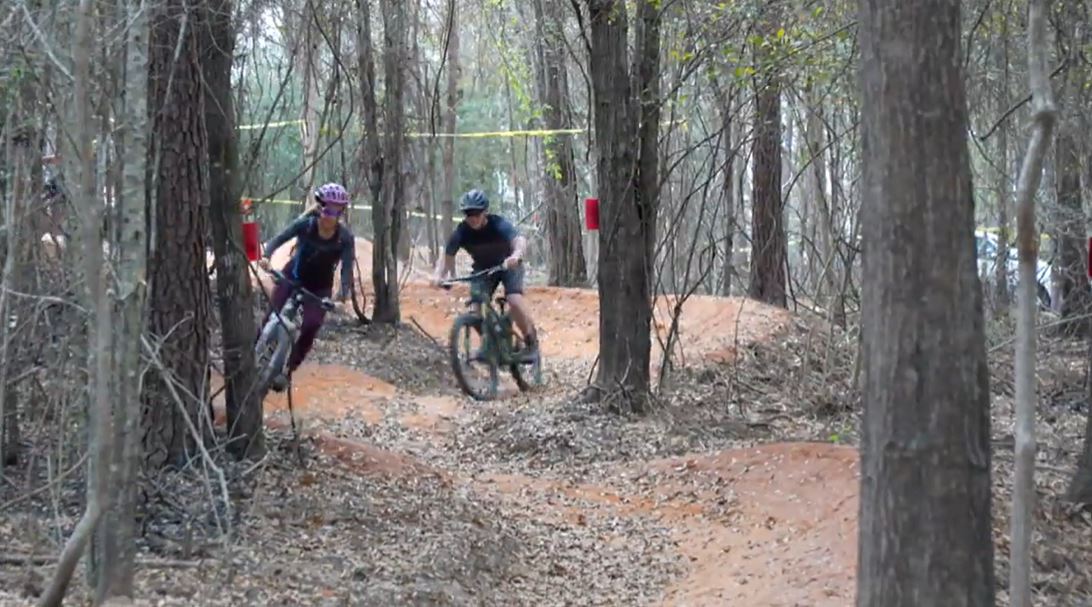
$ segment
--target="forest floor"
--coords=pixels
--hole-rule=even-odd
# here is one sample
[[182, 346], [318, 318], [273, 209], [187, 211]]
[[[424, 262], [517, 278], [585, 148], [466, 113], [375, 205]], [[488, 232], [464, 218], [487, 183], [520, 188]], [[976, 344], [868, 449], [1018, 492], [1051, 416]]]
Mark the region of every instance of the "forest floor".
[[[345, 313], [333, 314], [294, 383], [292, 409], [302, 439], [297, 453], [284, 394], [267, 397], [269, 454], [258, 466], [221, 465], [231, 481], [233, 515], [226, 520], [216, 484], [189, 470], [163, 480], [145, 515], [137, 605], [665, 605], [846, 606], [854, 603], [857, 523], [859, 394], [853, 389], [854, 340], [816, 319], [737, 298], [693, 297], [682, 306], [683, 358], [664, 383], [655, 412], [642, 418], [612, 413], [576, 398], [591, 372], [597, 347], [596, 291], [534, 287], [528, 291], [542, 338], [547, 385], [523, 394], [511, 383], [499, 400], [472, 402], [457, 391], [441, 343], [466, 291], [443, 292], [410, 281], [401, 299], [405, 327], [396, 332], [362, 328]], [[1072, 342], [1044, 340], [1040, 345], [1041, 437], [1035, 583], [1037, 605], [1076, 605], [1092, 598], [1092, 520], [1059, 500], [1081, 444], [1084, 421], [1083, 372], [1087, 351]], [[0, 517], [0, 545], [9, 546], [0, 562], [0, 605], [28, 605], [51, 572], [46, 555], [56, 554], [78, 517], [82, 482], [74, 479], [11, 508]], [[994, 429], [995, 541], [1000, 605], [1005, 603], [1011, 468], [1011, 346], [999, 341], [991, 353]], [[655, 325], [658, 333], [670, 324], [664, 305]], [[73, 598], [86, 596], [83, 583], [75, 583]], [[0, 510], [13, 495], [5, 486]], [[218, 530], [230, 524], [230, 540]]]

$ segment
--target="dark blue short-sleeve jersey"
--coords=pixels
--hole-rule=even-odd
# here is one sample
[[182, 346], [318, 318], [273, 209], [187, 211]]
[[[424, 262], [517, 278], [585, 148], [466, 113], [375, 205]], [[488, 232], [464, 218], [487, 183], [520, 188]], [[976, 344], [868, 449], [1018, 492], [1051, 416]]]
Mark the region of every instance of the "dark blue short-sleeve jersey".
[[473, 260], [473, 270], [477, 271], [501, 264], [513, 251], [513, 240], [519, 235], [515, 226], [505, 218], [494, 214], [488, 214], [486, 223], [479, 231], [472, 228], [463, 221], [456, 228], [447, 242], [445, 251], [448, 256], [454, 256], [460, 248], [466, 250]]

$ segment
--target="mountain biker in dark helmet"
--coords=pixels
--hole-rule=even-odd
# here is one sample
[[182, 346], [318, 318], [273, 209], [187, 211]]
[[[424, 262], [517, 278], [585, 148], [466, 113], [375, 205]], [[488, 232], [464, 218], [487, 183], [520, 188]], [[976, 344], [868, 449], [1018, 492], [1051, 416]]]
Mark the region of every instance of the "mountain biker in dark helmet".
[[[328, 183], [316, 189], [314, 193], [317, 208], [305, 213], [292, 222], [285, 230], [270, 240], [263, 248], [263, 256], [257, 264], [265, 270], [270, 270], [270, 257], [279, 247], [292, 238], [296, 237], [295, 252], [281, 271], [288, 278], [320, 297], [330, 297], [333, 289], [334, 273], [337, 263], [341, 263], [341, 286], [337, 301], [344, 301], [350, 293], [354, 255], [354, 237], [349, 228], [339, 221], [350, 201], [349, 194], [343, 186], [335, 183]], [[301, 363], [311, 348], [325, 317], [325, 311], [318, 302], [305, 297], [301, 308], [302, 320], [299, 335], [287, 363], [287, 372], [289, 377]], [[287, 282], [281, 282], [275, 287], [270, 307], [262, 321], [263, 327], [274, 310], [280, 310], [291, 294], [292, 286]], [[281, 376], [274, 381], [273, 389], [279, 391], [284, 388], [288, 378]]]
[[471, 256], [473, 271], [479, 271], [503, 264], [505, 269], [484, 279], [487, 296], [491, 296], [499, 284], [503, 283], [513, 319], [523, 335], [526, 346], [520, 357], [531, 363], [537, 356], [539, 347], [536, 330], [523, 295], [524, 270], [521, 263], [526, 250], [527, 242], [512, 223], [500, 215], [488, 213], [489, 200], [481, 190], [472, 189], [463, 196], [460, 203], [460, 210], [465, 216], [451, 235], [446, 245], [445, 254], [438, 262], [431, 283], [435, 286], [455, 271], [455, 255], [461, 247]]

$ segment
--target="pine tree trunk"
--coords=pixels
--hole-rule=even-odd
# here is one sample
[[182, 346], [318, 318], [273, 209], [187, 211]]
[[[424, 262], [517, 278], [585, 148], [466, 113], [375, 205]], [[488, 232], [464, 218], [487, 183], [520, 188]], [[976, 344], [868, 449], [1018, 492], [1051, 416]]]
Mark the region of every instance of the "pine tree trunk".
[[156, 163], [152, 173], [154, 182], [154, 242], [150, 265], [149, 331], [159, 345], [158, 354], [166, 368], [174, 372], [169, 381], [177, 382], [185, 410], [181, 410], [161, 376], [151, 373], [144, 388], [148, 434], [145, 438], [146, 462], [153, 467], [183, 464], [192, 451], [193, 439], [183, 416], [189, 416], [197, 428], [207, 428], [211, 425], [197, 422], [201, 403], [207, 402], [210, 305], [210, 288], [206, 266], [208, 184], [204, 172], [208, 157], [204, 110], [204, 86], [198, 54], [196, 15], [184, 0], [166, 0], [153, 14], [150, 59], [150, 111], [153, 121], [151, 151]]
[[[787, 307], [786, 273], [787, 245], [784, 221], [784, 206], [781, 193], [782, 170], [780, 88], [779, 66], [764, 49], [755, 48], [755, 56], [759, 71], [755, 78], [755, 118], [753, 155], [754, 159], [754, 177], [752, 201], [752, 252], [748, 293], [752, 298], [781, 307]], [[762, 9], [760, 30], [764, 36], [772, 38], [778, 29], [777, 9], [767, 4]]]
[[893, 607], [931, 605], [993, 607], [995, 589], [991, 516], [989, 396], [981, 297], [973, 244], [974, 210], [966, 135], [968, 116], [960, 49], [960, 4], [940, 1], [862, 0], [859, 5], [862, 66], [862, 216], [864, 235], [862, 302], [863, 358], [865, 362], [857, 605]]
[[[652, 253], [656, 221], [656, 188], [648, 189], [648, 184], [657, 184], [655, 147], [658, 143], [658, 90], [653, 81], [658, 78], [659, 10], [650, 3], [639, 3], [638, 56], [635, 60], [640, 97], [633, 93], [626, 49], [628, 22], [624, 4], [615, 0], [588, 0], [591, 28], [591, 75], [595, 98], [594, 121], [600, 201], [599, 258], [598, 273], [600, 358], [594, 393], [635, 411], [646, 411], [649, 404]], [[651, 140], [653, 150], [644, 147]]]

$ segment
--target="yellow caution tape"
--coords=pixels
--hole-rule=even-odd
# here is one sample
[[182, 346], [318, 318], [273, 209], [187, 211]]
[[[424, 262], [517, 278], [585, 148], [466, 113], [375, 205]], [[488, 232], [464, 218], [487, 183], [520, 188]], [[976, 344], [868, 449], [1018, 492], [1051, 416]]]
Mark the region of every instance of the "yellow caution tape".
[[472, 132], [460, 133], [407, 133], [407, 138], [483, 138], [506, 137], [535, 136], [544, 136], [560, 134], [576, 134], [586, 132], [587, 128], [575, 128], [571, 129], [555, 129], [551, 130], [547, 129], [523, 130], [501, 131]]
[[[984, 232], [994, 234], [998, 234], [1001, 230], [997, 227], [990, 226], [992, 227], [976, 227], [975, 232]], [[1016, 231], [1015, 227], [1010, 227], [1008, 232], [1009, 242], [1009, 246], [1015, 246], [1016, 235]], [[1039, 236], [1040, 241], [1050, 241], [1052, 237], [1048, 234], [1042, 232]]]
[[298, 120], [289, 120], [265, 123], [264, 124], [258, 123], [254, 124], [242, 125], [236, 127], [240, 130], [250, 130], [259, 129], [264, 127], [269, 128], [276, 128], [300, 124], [304, 124], [302, 120], [296, 119]]
[[[538, 129], [450, 133], [412, 132], [405, 135], [409, 138], [464, 138], [468, 139], [479, 138], [522, 137], [537, 137], [553, 135], [576, 134], [588, 132], [587, 126], [582, 128], [554, 129]], [[239, 130], [253, 130], [265, 127], [274, 128], [296, 125], [303, 125], [303, 120], [298, 119], [258, 124], [239, 125]], [[675, 124], [686, 124], [686, 120], [665, 121], [663, 125], [668, 126]], [[321, 128], [322, 134], [336, 133], [336, 129], [329, 127]]]

